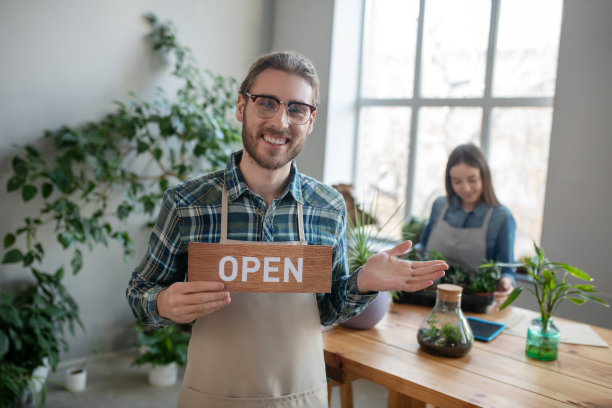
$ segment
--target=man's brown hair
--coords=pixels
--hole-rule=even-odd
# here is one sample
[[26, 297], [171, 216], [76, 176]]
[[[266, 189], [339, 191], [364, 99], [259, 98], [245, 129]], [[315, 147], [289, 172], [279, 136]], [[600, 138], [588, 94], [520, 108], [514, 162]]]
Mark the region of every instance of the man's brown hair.
[[318, 107], [319, 101], [319, 80], [315, 68], [311, 61], [302, 55], [292, 51], [284, 51], [282, 52], [275, 52], [264, 55], [257, 59], [251, 66], [246, 77], [243, 81], [239, 89], [239, 93], [243, 95], [248, 92], [256, 77], [263, 71], [267, 69], [276, 69], [291, 74], [298, 75], [309, 83], [313, 91], [313, 105]]

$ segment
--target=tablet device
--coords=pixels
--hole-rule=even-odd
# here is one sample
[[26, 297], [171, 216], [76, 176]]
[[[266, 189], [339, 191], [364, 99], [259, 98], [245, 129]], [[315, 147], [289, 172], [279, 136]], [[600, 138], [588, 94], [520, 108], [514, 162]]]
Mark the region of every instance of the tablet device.
[[495, 337], [505, 328], [505, 324], [498, 323], [477, 318], [473, 317], [467, 317], [467, 320], [471, 328], [473, 333], [476, 340], [485, 341], [490, 341]]

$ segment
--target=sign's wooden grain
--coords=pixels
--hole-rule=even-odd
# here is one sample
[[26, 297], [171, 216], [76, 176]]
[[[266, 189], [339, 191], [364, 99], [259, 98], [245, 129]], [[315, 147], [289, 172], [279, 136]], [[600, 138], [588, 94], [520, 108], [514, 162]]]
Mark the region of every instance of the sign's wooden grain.
[[255, 244], [227, 244], [191, 242], [188, 248], [188, 281], [219, 281], [224, 283], [227, 290], [231, 292], [279, 292], [302, 293], [330, 293], [331, 286], [332, 246], [326, 246]]

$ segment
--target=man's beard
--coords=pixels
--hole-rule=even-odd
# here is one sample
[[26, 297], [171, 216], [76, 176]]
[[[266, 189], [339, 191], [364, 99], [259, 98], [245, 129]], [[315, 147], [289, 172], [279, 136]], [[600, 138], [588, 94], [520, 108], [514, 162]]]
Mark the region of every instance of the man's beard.
[[[288, 144], [295, 142], [295, 138], [287, 132], [280, 132], [269, 129], [264, 129], [260, 132], [253, 134], [247, 129], [246, 117], [243, 122], [242, 133], [242, 140], [244, 149], [253, 160], [261, 167], [270, 170], [275, 170], [284, 166], [295, 158], [300, 152], [303, 146], [305, 138], [295, 144], [285, 153], [278, 152], [277, 154], [272, 153], [271, 155], [260, 155], [257, 150], [257, 146], [260, 133], [274, 134], [279, 135], [284, 137], [287, 136]], [[262, 143], [266, 143], [264, 140]]]

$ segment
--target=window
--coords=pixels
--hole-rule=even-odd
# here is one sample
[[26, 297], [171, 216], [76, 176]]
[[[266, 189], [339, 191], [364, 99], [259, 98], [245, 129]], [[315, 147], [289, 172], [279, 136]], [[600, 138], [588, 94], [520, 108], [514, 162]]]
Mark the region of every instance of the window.
[[513, 214], [517, 222], [516, 257], [532, 253], [532, 240], [540, 240], [546, 177], [562, 7], [562, 0], [378, 0], [363, 0], [363, 26], [360, 73], [356, 109], [356, 145], [353, 162], [353, 185], [362, 202], [375, 195], [378, 201], [377, 216], [385, 220], [398, 206], [402, 206], [394, 234], [399, 238], [399, 226], [403, 217], [410, 214], [427, 219], [434, 199], [444, 193], [444, 169], [449, 152], [459, 143], [474, 142], [487, 153], [498, 198]]

